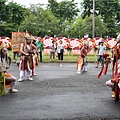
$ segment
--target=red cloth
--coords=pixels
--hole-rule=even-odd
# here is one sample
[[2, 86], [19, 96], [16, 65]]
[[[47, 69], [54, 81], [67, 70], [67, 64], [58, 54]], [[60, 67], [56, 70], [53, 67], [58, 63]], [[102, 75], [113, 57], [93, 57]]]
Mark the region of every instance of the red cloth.
[[105, 53], [107, 54], [103, 54], [103, 58], [105, 58], [105, 60], [108, 56], [109, 58], [109, 54]]

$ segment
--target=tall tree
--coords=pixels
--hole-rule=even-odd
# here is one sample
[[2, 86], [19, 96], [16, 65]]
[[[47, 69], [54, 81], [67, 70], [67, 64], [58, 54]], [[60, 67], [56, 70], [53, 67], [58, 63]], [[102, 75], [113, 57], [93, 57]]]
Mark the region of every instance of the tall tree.
[[74, 2], [74, 0], [69, 1], [65, 1], [65, 0], [58, 3], [58, 2], [55, 1], [57, 0], [48, 0], [48, 8], [51, 12], [52, 11], [53, 14], [59, 19], [60, 19], [60, 24], [59, 22], [60, 27], [60, 31], [62, 35], [65, 30], [64, 28], [63, 30], [63, 25], [64, 25], [66, 21], [72, 22], [73, 19], [77, 16], [78, 16], [78, 12], [79, 12], [77, 5], [78, 4]]
[[[101, 15], [102, 17], [103, 22], [107, 25], [108, 31], [106, 34], [107, 35], [115, 37], [117, 32], [118, 32], [118, 27], [116, 27], [120, 25], [120, 4], [119, 0], [95, 0], [95, 11], [96, 15], [95, 13], [96, 17], [97, 15]], [[83, 10], [82, 17], [85, 18], [87, 16], [89, 16], [93, 13], [91, 13], [93, 9], [93, 0], [83, 0], [83, 3], [81, 5], [83, 6]]]
[[9, 2], [6, 7], [7, 7], [7, 13], [9, 14], [7, 14], [9, 18], [7, 21], [8, 22], [12, 23], [13, 22], [17, 25], [19, 26], [22, 21], [24, 18], [24, 16], [23, 15], [26, 9], [26, 8], [14, 2]]
[[[81, 31], [79, 32], [81, 37], [82, 37], [86, 34], [90, 35], [88, 36], [92, 38], [92, 14], [89, 18], [88, 15], [86, 18], [82, 20], [81, 18], [79, 21], [80, 22], [81, 20], [81, 25], [78, 26], [78, 23], [74, 25], [77, 26], [74, 28], [77, 28], [77, 30]], [[101, 19], [101, 16], [97, 16], [95, 19], [96, 27], [95, 28], [95, 32], [96, 36], [100, 36], [103, 37], [107, 31], [106, 25], [105, 25]]]
[[22, 6], [16, 3], [12, 2], [6, 3], [7, 1], [5, 0], [1, 0], [0, 3], [0, 10], [1, 8], [0, 13], [0, 24], [1, 22], [0, 27], [0, 36], [7, 36], [11, 37], [11, 33], [14, 31], [17, 31], [18, 29], [18, 27], [24, 18], [23, 14], [26, 9], [27, 8], [25, 8]]
[[4, 4], [8, 1], [6, 0], [0, 0], [0, 23], [1, 23], [6, 21], [8, 17], [7, 17], [6, 4]]
[[49, 36], [60, 33], [58, 32], [59, 24], [59, 20], [52, 14], [51, 13], [49, 10], [45, 9], [43, 9], [41, 5], [31, 5], [30, 9], [26, 11], [24, 15], [25, 15], [25, 19], [24, 20], [19, 27], [19, 30], [22, 31], [26, 30], [30, 33], [34, 35], [38, 35], [39, 30], [43, 31], [42, 32], [41, 35], [43, 37], [46, 35], [51, 35]]
[[84, 30], [82, 26], [83, 24], [84, 19], [83, 18], [79, 16], [75, 21], [71, 24], [70, 29], [68, 32], [68, 35], [71, 37], [76, 37], [74, 38], [78, 37], [77, 38], [83, 37], [84, 34]]

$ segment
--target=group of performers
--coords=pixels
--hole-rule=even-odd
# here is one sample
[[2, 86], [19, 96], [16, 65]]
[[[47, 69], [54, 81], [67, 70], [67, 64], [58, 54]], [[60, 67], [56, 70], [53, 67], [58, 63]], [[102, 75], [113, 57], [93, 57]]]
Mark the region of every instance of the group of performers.
[[[19, 66], [20, 74], [20, 79], [17, 81], [22, 82], [24, 79], [32, 81], [34, 79], [31, 77], [36, 75], [35, 71], [35, 67], [38, 66], [38, 55], [37, 50], [38, 52], [38, 47], [37, 47], [33, 44], [32, 43], [32, 39], [29, 34], [27, 34], [25, 35], [25, 39], [24, 43], [21, 44], [20, 51], [20, 62]], [[19, 91], [16, 89], [14, 89], [14, 86], [16, 81], [16, 77], [15, 77], [9, 73], [8, 74], [7, 69], [10, 68], [11, 60], [11, 59], [8, 55], [8, 51], [5, 45], [6, 44], [1, 43], [0, 48], [0, 96], [4, 94], [5, 92], [5, 88], [9, 88], [8, 91], [10, 93], [16, 93]]]
[[[18, 81], [21, 82], [26, 79], [31, 81], [34, 79], [31, 77], [36, 75], [35, 71], [35, 67], [38, 66], [38, 47], [36, 46], [32, 43], [32, 39], [29, 34], [26, 34], [25, 37], [25, 42], [21, 44], [20, 51], [20, 62], [19, 67], [20, 73], [20, 77]], [[14, 93], [18, 92], [18, 90], [14, 88], [16, 80], [16, 77], [15, 77], [6, 71], [10, 68], [11, 60], [11, 59], [8, 55], [8, 51], [5, 45], [5, 44], [2, 43], [0, 46], [0, 95], [2, 95], [5, 93], [5, 89], [7, 86], [9, 94], [10, 93]], [[109, 58], [105, 60], [108, 61], [103, 63], [107, 66], [111, 61], [112, 65], [112, 79], [107, 81], [106, 84], [106, 85], [110, 87], [112, 91], [112, 97], [114, 97], [116, 102], [119, 101], [120, 93], [120, 55], [120, 34], [117, 38], [117, 43], [112, 49], [112, 58]], [[87, 54], [91, 49], [89, 46], [89, 41], [85, 41], [84, 44], [80, 50], [80, 54], [78, 58], [77, 65], [77, 73], [80, 74], [81, 74], [82, 71], [87, 71]], [[104, 64], [102, 68], [101, 70], [103, 70]], [[108, 66], [107, 68], [106, 66], [106, 72], [107, 70]]]
[[[106, 75], [108, 67], [108, 64], [111, 63], [112, 65], [112, 79], [108, 80], [106, 83], [107, 86], [111, 89], [112, 93], [112, 97], [116, 98], [115, 99], [115, 102], [118, 102], [120, 98], [120, 33], [117, 38], [117, 42], [115, 46], [112, 49], [111, 47], [112, 56], [110, 57], [108, 53], [107, 54], [105, 50], [104, 53], [102, 55], [103, 60], [102, 61], [100, 74], [99, 72], [98, 77], [99, 79], [100, 77], [102, 73], [102, 72]], [[92, 49], [89, 46], [88, 42], [84, 42], [84, 44], [83, 46], [80, 50], [80, 54], [78, 58], [77, 65], [77, 73], [80, 74], [81, 74], [82, 71], [87, 71], [87, 53]], [[101, 42], [102, 44], [104, 43], [102, 42]], [[98, 69], [98, 66], [97, 67]]]

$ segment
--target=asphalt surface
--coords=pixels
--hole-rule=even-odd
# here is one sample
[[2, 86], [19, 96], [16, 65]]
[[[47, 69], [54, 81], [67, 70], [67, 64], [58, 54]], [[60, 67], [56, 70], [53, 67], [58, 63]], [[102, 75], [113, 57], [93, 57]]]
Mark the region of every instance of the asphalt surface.
[[[76, 64], [74, 63], [63, 63], [61, 67], [59, 63], [42, 63], [36, 68], [36, 72], [37, 76], [34, 76], [34, 81], [29, 81], [25, 80], [22, 82], [16, 82], [15, 88], [19, 89], [18, 93], [7, 93], [7, 88], [5, 95], [0, 97], [0, 120], [120, 120], [120, 102], [115, 103], [113, 98], [111, 98], [111, 91], [106, 87], [105, 82], [111, 78], [111, 73], [110, 66], [107, 73], [107, 75], [102, 75], [100, 79], [96, 78], [100, 70], [100, 66], [99, 68], [95, 68], [95, 64], [91, 63], [88, 64], [88, 72], [84, 72], [80, 75], [79, 76], [76, 72]], [[10, 73], [14, 75], [18, 80], [19, 78], [19, 69], [16, 64], [12, 64], [10, 69], [9, 70]]]

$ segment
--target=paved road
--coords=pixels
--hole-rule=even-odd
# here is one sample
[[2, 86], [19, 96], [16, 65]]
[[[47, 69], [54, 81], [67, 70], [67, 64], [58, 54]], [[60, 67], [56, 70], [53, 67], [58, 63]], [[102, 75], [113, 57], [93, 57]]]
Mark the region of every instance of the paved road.
[[[90, 63], [88, 65], [88, 72], [85, 72], [80, 75], [76, 74], [76, 64], [74, 63], [65, 63], [60, 68], [60, 63], [42, 63], [37, 69], [36, 67], [36, 72], [37, 76], [34, 76], [34, 81], [29, 81], [17, 82], [16, 84], [16, 88], [20, 91], [16, 94], [8, 94], [6, 89], [6, 93], [4, 96], [0, 97], [0, 120], [56, 120], [120, 120], [120, 102], [116, 103], [115, 103], [113, 98], [111, 98], [111, 91], [105, 86], [105, 82], [111, 77], [111, 71], [109, 68], [107, 75], [103, 75], [99, 80], [97, 77], [98, 72], [99, 74], [100, 68], [96, 69], [94, 64]], [[9, 70], [10, 73], [17, 77], [18, 80], [19, 76], [19, 70], [16, 64], [12, 64], [11, 68]]]

